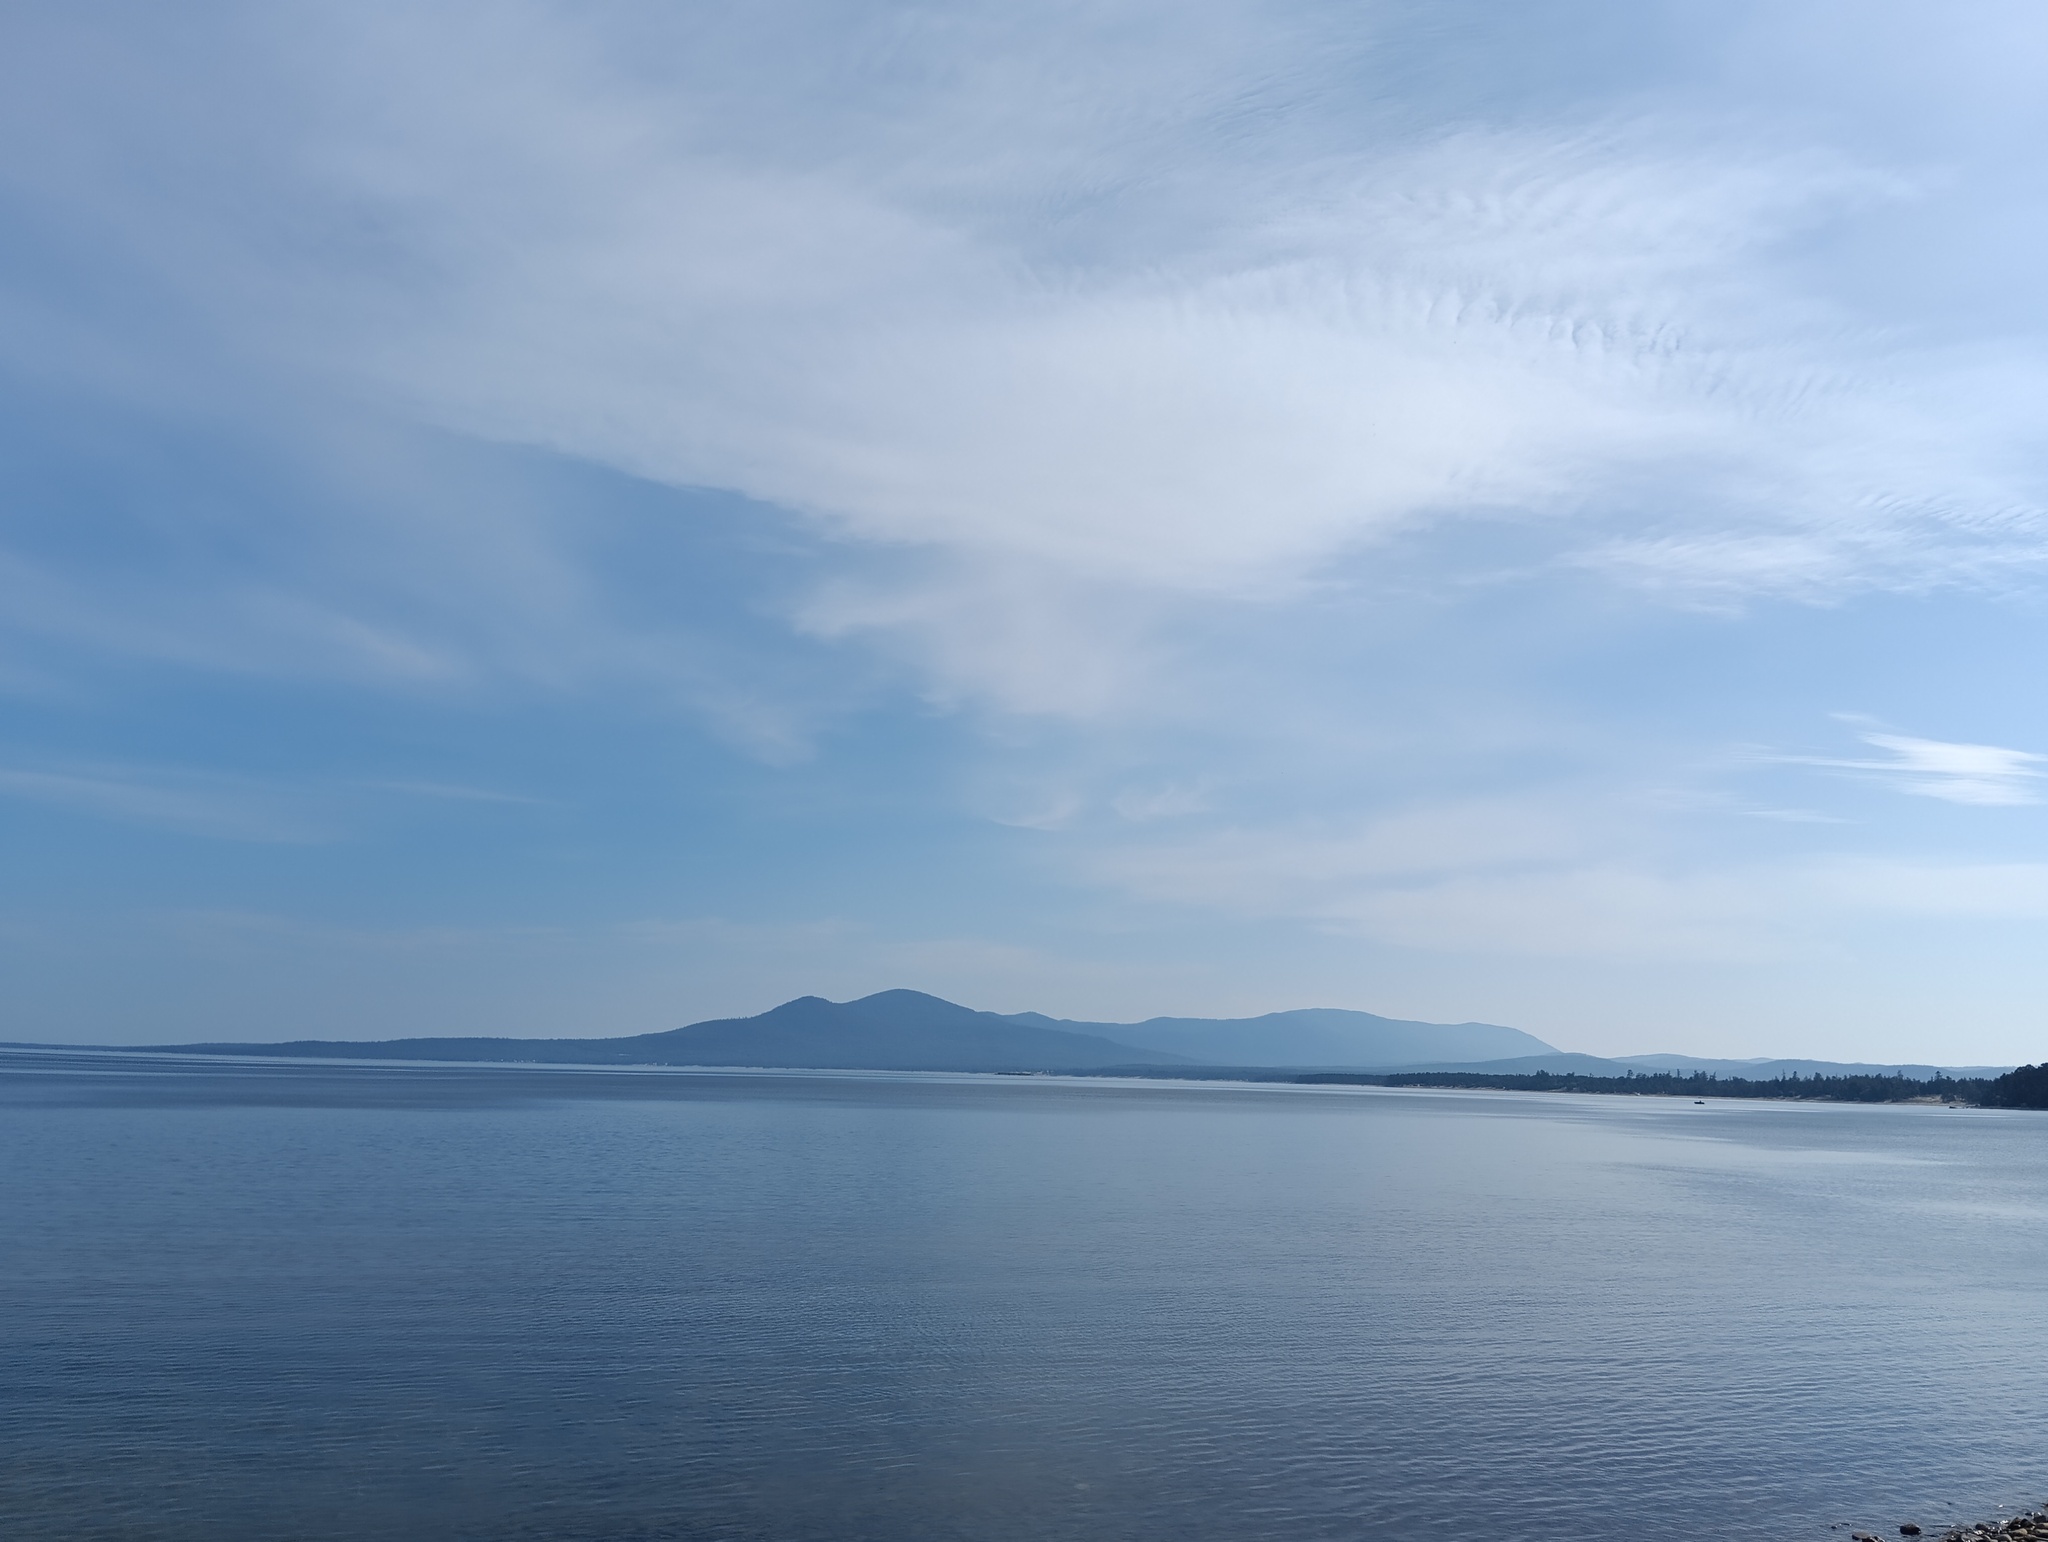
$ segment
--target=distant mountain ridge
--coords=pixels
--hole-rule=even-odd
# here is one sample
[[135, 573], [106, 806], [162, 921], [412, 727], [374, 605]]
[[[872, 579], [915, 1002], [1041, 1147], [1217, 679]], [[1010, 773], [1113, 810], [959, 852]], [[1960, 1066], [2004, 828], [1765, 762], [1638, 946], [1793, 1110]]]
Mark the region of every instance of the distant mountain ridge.
[[1387, 1018], [1360, 1011], [1323, 1008], [1277, 1012], [1241, 1019], [1158, 1017], [1132, 1024], [1067, 1021], [1030, 1013], [1012, 1015], [1011, 1020], [1094, 1034], [1167, 1053], [1203, 1065], [1318, 1068], [1381, 1068], [1428, 1061], [1456, 1063], [1558, 1053], [1552, 1045], [1524, 1031], [1485, 1023], [1438, 1024]]
[[1351, 1069], [1471, 1061], [1557, 1052], [1543, 1041], [1519, 1030], [1486, 1024], [1437, 1025], [1339, 1009], [1302, 1009], [1240, 1019], [1158, 1017], [1134, 1024], [1070, 1021], [1033, 1013], [984, 1013], [918, 991], [890, 990], [842, 1004], [805, 996], [749, 1018], [712, 1020], [661, 1032], [615, 1038], [536, 1039], [440, 1037], [357, 1042], [312, 1040], [267, 1044], [204, 1043], [168, 1047], [176, 1052], [327, 1058], [901, 1070], [1053, 1070], [1150, 1069], [1188, 1065], [1258, 1068]]
[[[1521, 1030], [1485, 1023], [1433, 1024], [1341, 1009], [1300, 1009], [1241, 1019], [1160, 1017], [1129, 1024], [1063, 1020], [1032, 1012], [1003, 1014], [978, 1011], [914, 990], [889, 990], [841, 1004], [806, 995], [752, 1017], [712, 1020], [660, 1032], [613, 1038], [420, 1037], [381, 1041], [308, 1041], [148, 1046], [155, 1053], [421, 1061], [877, 1070], [1130, 1072], [1157, 1075], [1183, 1070], [1340, 1071], [1462, 1070], [1515, 1074], [1542, 1070], [1618, 1076], [1629, 1070], [1708, 1070], [1765, 1080], [1783, 1074], [1907, 1074], [1925, 1079], [1938, 1069], [1791, 1060], [1732, 1061], [1668, 1055], [1607, 1058], [1562, 1051]], [[2003, 1067], [1939, 1068], [1951, 1075], [1997, 1074]]]
[[1441, 1063], [1556, 1051], [1539, 1039], [1515, 1029], [1483, 1024], [1433, 1025], [1338, 1009], [1304, 1009], [1245, 1019], [1156, 1018], [1135, 1024], [1068, 1021], [1030, 1012], [1007, 1015], [981, 1012], [914, 990], [890, 990], [842, 1004], [804, 996], [750, 1018], [712, 1020], [656, 1033], [605, 1039], [416, 1038], [382, 1041], [297, 1041], [269, 1044], [206, 1043], [164, 1047], [174, 1052], [288, 1057], [581, 1064], [630, 1064], [893, 1070], [1042, 1071], [1157, 1070], [1174, 1066], [1347, 1069]]
[[712, 1020], [662, 1032], [603, 1039], [419, 1038], [384, 1041], [300, 1041], [266, 1045], [210, 1043], [164, 1047], [186, 1053], [328, 1058], [711, 1066], [826, 1069], [1012, 1071], [1156, 1067], [1185, 1063], [1169, 1053], [1111, 1041], [1098, 1035], [1018, 1021], [910, 990], [892, 990], [842, 1004], [804, 996], [750, 1018]]

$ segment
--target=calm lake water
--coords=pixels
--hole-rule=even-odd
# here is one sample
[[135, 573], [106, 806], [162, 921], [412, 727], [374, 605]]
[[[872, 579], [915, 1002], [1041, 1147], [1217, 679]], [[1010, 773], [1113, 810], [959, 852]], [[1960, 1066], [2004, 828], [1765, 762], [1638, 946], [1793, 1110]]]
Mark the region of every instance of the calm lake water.
[[0, 1052], [0, 1534], [15, 1539], [1061, 1539], [1825, 1537], [1980, 1516], [2048, 1496], [2048, 1116], [1947, 1110], [945, 1076], [804, 1075], [200, 1063]]

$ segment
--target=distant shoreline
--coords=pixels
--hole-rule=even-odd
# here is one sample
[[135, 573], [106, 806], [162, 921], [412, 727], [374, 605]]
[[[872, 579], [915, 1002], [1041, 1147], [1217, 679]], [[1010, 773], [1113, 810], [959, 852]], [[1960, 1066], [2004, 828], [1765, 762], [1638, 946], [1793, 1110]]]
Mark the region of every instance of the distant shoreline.
[[1118, 1073], [1153, 1079], [1234, 1079], [1283, 1084], [1576, 1093], [1610, 1095], [1890, 1104], [1923, 1103], [1995, 1108], [2048, 1109], [2048, 1065], [2020, 1067], [1997, 1078], [1912, 1078], [1901, 1075], [1789, 1076], [1767, 1079], [1724, 1077], [1716, 1073], [1635, 1072], [1617, 1077], [1571, 1072], [1492, 1073], [1437, 1070], [1405, 1072], [1280, 1071], [1249, 1068], [1127, 1068]]
[[[1273, 1085], [1405, 1088], [1865, 1104], [1921, 1104], [2048, 1111], [2048, 1064], [2022, 1066], [1996, 1077], [1909, 1077], [1903, 1074], [1787, 1075], [1766, 1079], [1725, 1076], [1715, 1072], [1631, 1072], [1605, 1076], [1572, 1071], [1511, 1073], [1449, 1069], [1369, 1071], [1317, 1070], [1286, 1067], [1174, 1065], [1104, 1065], [1080, 1067], [1025, 1067], [963, 1064], [885, 1065], [762, 1065], [611, 1060], [570, 1061], [553, 1057], [492, 1059], [335, 1053], [336, 1043], [320, 1044], [325, 1053], [307, 1054], [304, 1046], [75, 1046], [4, 1043], [0, 1048], [61, 1053], [260, 1059], [278, 1062], [620, 1070], [919, 1073], [1024, 1076], [1058, 1076]], [[385, 1047], [370, 1040], [363, 1050]]]

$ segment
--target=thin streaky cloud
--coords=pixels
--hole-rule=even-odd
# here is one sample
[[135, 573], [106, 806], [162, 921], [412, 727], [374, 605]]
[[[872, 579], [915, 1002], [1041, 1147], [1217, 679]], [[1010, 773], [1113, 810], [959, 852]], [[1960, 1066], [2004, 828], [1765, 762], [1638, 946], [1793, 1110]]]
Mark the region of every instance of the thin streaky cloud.
[[1950, 802], [1987, 806], [2013, 806], [2040, 803], [2038, 784], [2045, 774], [2038, 767], [2048, 763], [2048, 755], [1991, 745], [1947, 742], [1876, 731], [1859, 734], [1863, 742], [1888, 753], [1884, 759], [1801, 756], [1772, 757], [1782, 762], [1869, 774], [1900, 791]]
[[461, 784], [414, 780], [375, 780], [360, 784], [369, 789], [414, 797], [461, 802], [514, 805], [537, 805], [549, 801], [534, 796], [495, 789]]
[[302, 844], [334, 839], [332, 827], [269, 787], [243, 779], [202, 773], [104, 768], [62, 770], [0, 766], [0, 797], [22, 800], [92, 817], [143, 825], [203, 837], [262, 843]]

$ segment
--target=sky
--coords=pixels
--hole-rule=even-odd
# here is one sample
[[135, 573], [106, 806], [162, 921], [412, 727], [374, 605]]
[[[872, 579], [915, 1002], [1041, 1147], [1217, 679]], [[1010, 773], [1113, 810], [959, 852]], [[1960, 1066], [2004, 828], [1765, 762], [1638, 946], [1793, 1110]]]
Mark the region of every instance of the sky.
[[1522, 1027], [1566, 1049], [1999, 1064], [2048, 1058], [2048, 156], [2048, 11], [1989, 0], [1346, 0], [634, 3], [20, 3], [0, 18], [0, 1038], [48, 1043], [628, 1033], [894, 987], [1096, 1021], [1323, 1006]]

